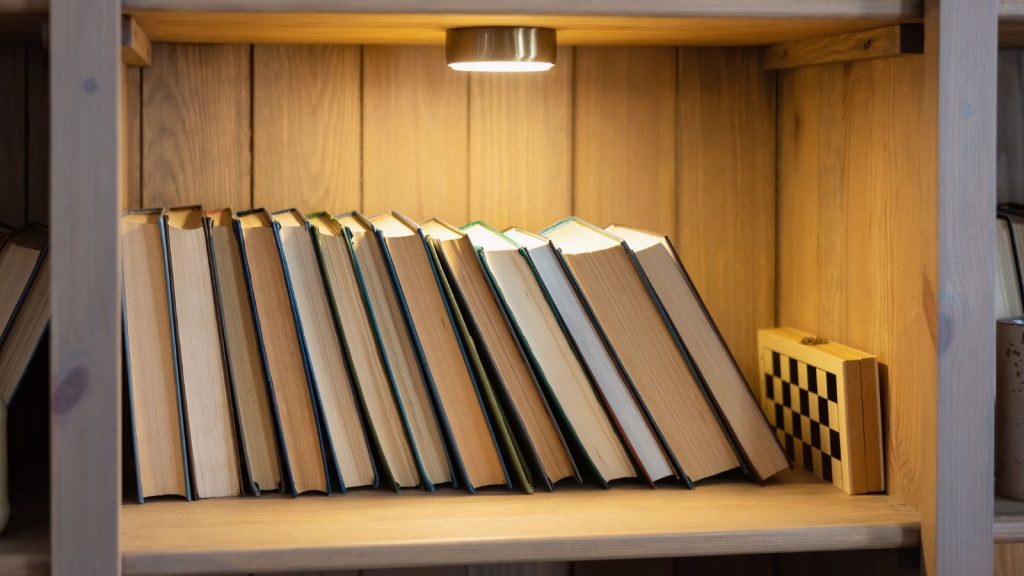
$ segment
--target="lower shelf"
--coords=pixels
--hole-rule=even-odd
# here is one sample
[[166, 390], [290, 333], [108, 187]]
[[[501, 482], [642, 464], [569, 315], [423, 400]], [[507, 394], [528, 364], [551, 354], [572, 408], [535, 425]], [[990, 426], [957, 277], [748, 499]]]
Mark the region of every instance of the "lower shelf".
[[994, 505], [994, 516], [993, 535], [996, 543], [1003, 543], [1024, 542], [1024, 502], [1020, 502], [996, 497]]
[[45, 498], [37, 495], [18, 496], [12, 503], [10, 521], [0, 534], [0, 574], [14, 576], [42, 576], [50, 573], [49, 526], [49, 505]]
[[920, 514], [887, 496], [849, 496], [805, 473], [787, 472], [763, 486], [742, 482], [709, 482], [692, 491], [671, 487], [618, 486], [607, 491], [583, 487], [560, 487], [556, 492], [524, 495], [487, 489], [474, 496], [449, 488], [434, 494], [419, 492], [354, 491], [346, 495], [219, 499], [194, 502], [162, 501], [123, 505], [121, 519], [121, 544], [124, 574], [175, 574], [221, 572], [289, 571], [506, 562], [737, 554], [908, 547], [920, 544]]

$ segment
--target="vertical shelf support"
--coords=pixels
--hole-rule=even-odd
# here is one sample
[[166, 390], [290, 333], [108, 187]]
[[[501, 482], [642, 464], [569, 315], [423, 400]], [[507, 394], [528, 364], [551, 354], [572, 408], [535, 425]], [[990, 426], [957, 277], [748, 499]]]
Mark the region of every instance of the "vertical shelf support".
[[120, 437], [120, 400], [121, 356], [119, 233], [120, 146], [121, 6], [119, 0], [52, 0], [50, 7], [51, 85], [51, 241], [53, 280], [51, 291], [51, 537], [52, 574], [59, 575], [115, 575], [121, 573], [118, 540], [121, 482]]
[[992, 574], [993, 449], [995, 336], [994, 289], [994, 230], [996, 134], [997, 1], [988, 0], [966, 3], [949, 0], [927, 0], [925, 14], [926, 93], [931, 97], [922, 106], [936, 132], [923, 135], [922, 145], [934, 147], [923, 164], [934, 176], [937, 217], [937, 244], [935, 302], [933, 329], [938, 355], [937, 388], [923, 387], [922, 404], [925, 446], [920, 497], [925, 568], [929, 575]]

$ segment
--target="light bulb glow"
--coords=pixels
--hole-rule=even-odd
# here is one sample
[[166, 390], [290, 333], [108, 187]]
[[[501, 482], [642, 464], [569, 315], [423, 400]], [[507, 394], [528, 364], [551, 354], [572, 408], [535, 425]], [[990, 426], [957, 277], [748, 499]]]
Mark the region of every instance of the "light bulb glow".
[[447, 65], [451, 68], [459, 71], [476, 72], [541, 72], [546, 71], [552, 68], [554, 64], [550, 62], [524, 61], [470, 61], [466, 62], [452, 62]]

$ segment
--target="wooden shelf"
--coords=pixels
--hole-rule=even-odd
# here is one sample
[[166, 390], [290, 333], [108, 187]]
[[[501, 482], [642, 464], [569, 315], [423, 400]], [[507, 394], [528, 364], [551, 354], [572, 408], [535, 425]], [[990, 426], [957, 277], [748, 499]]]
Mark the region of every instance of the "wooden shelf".
[[486, 490], [474, 496], [449, 488], [434, 494], [418, 492], [355, 491], [347, 495], [226, 499], [191, 502], [161, 501], [123, 505], [120, 519], [124, 574], [174, 574], [234, 571], [288, 571], [581, 559], [652, 557], [907, 547], [920, 543], [919, 513], [887, 496], [849, 496], [806, 474], [788, 472], [766, 485], [723, 481], [701, 484], [694, 492], [672, 487], [617, 486], [608, 492], [583, 486], [527, 496], [502, 490]]
[[1024, 542], [1024, 503], [996, 497], [994, 505], [994, 520], [993, 535], [996, 543]]
[[44, 497], [23, 497], [20, 501], [12, 501], [12, 511], [9, 523], [0, 534], [0, 574], [7, 576], [40, 576], [49, 574], [50, 568], [49, 533], [49, 507]]

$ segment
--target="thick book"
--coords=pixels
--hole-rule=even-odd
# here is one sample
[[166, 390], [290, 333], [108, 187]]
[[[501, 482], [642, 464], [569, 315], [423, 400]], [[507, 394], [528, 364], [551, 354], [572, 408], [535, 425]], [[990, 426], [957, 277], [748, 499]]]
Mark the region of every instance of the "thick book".
[[11, 402], [42, 340], [50, 321], [50, 291], [51, 275], [48, 252], [43, 254], [42, 260], [31, 280], [26, 294], [9, 329], [0, 343], [0, 397], [6, 404]]
[[49, 245], [49, 235], [47, 227], [34, 223], [7, 236], [5, 241], [0, 243], [0, 307], [0, 342], [2, 342], [14, 319], [17, 311], [27, 294], [32, 280], [38, 270]]
[[343, 492], [349, 487], [377, 486], [377, 474], [360, 408], [361, 397], [350, 376], [344, 351], [328, 298], [328, 294], [316, 255], [311, 227], [296, 210], [287, 210], [272, 214], [272, 218], [277, 226], [285, 262], [285, 271], [292, 294], [301, 344], [309, 370], [311, 384], [320, 410], [327, 450], [334, 464], [334, 471]]
[[550, 298], [579, 354], [581, 362], [585, 366], [634, 460], [644, 477], [651, 483], [667, 478], [677, 477], [673, 465], [643, 404], [634, 393], [619, 360], [603, 338], [574, 285], [572, 279], [555, 249], [547, 238], [516, 228], [504, 231], [506, 235], [527, 250], [537, 275]]
[[499, 303], [470, 239], [460, 230], [436, 219], [421, 224], [423, 231], [434, 245], [441, 260], [445, 275], [453, 285], [462, 312], [477, 343], [477, 348], [493, 376], [491, 380], [504, 402], [505, 413], [516, 431], [519, 446], [549, 490], [558, 481], [567, 478], [579, 478], [574, 462], [558, 427], [538, 381], [531, 368]]
[[124, 353], [131, 439], [134, 447], [136, 487], [139, 501], [152, 496], [176, 495], [191, 499], [192, 493], [189, 479], [174, 321], [168, 260], [166, 218], [162, 209], [127, 212], [121, 218], [121, 255], [122, 261]]
[[456, 478], [451, 464], [431, 397], [417, 358], [417, 353], [390, 275], [382, 246], [373, 230], [373, 224], [360, 214], [354, 212], [336, 216], [338, 223], [346, 230], [353, 257], [354, 268], [368, 306], [368, 313], [388, 377], [393, 384], [399, 407], [407, 422], [411, 446], [417, 459], [423, 487], [432, 491], [435, 485], [453, 482]]
[[354, 383], [361, 394], [367, 419], [367, 429], [381, 457], [378, 461], [382, 472], [396, 488], [417, 486], [420, 482], [419, 468], [410, 441], [406, 419], [386, 369], [362, 287], [353, 258], [349, 235], [341, 225], [329, 215], [321, 213], [309, 216], [308, 220], [313, 227], [316, 247], [331, 305], [348, 359]]
[[241, 495], [242, 485], [232, 406], [211, 267], [210, 253], [203, 211], [199, 206], [167, 210], [166, 215], [166, 233], [182, 397], [192, 487], [197, 498]]
[[375, 217], [371, 221], [381, 243], [397, 295], [415, 344], [426, 383], [433, 397], [439, 420], [450, 442], [452, 460], [461, 472], [468, 490], [490, 485], [512, 485], [506, 470], [492, 423], [487, 413], [487, 400], [478, 388], [472, 365], [461, 340], [430, 250], [417, 224], [399, 214], [391, 213]]
[[270, 402], [267, 377], [261, 358], [261, 343], [257, 336], [254, 322], [252, 303], [246, 283], [239, 242], [240, 229], [234, 216], [229, 209], [207, 212], [207, 223], [213, 266], [213, 282], [217, 297], [229, 378], [237, 417], [242, 461], [249, 490], [257, 496], [266, 490], [279, 490], [282, 486], [282, 476], [275, 424]]
[[311, 491], [330, 493], [327, 458], [321, 437], [317, 402], [300, 336], [300, 329], [279, 235], [279, 226], [263, 209], [238, 213], [241, 255], [253, 307], [254, 325], [261, 344], [261, 359], [268, 377], [271, 403], [278, 426], [285, 487], [293, 494]]
[[996, 219], [997, 229], [996, 238], [997, 239], [995, 293], [996, 318], [1001, 318], [1021, 316], [1024, 311], [1022, 304], [1022, 296], [1018, 272], [1018, 262], [1014, 245], [1012, 226], [1008, 217], [1000, 216]]
[[540, 283], [528, 253], [509, 238], [481, 221], [461, 227], [477, 249], [486, 272], [520, 342], [545, 392], [566, 436], [577, 448], [576, 452], [604, 487], [612, 480], [637, 477], [637, 472], [587, 374], [557, 312], [551, 305], [551, 298]]
[[634, 228], [612, 225], [605, 230], [623, 239], [636, 257], [694, 364], [695, 369], [711, 396], [736, 444], [743, 454], [750, 469], [758, 479], [763, 480], [790, 466], [745, 379], [671, 243], [667, 237]]
[[543, 232], [560, 251], [595, 319], [622, 363], [630, 380], [649, 411], [682, 475], [695, 482], [742, 465], [734, 448], [706, 394], [694, 373], [689, 360], [638, 264], [622, 241], [597, 227], [576, 218], [570, 218], [554, 225]]

